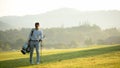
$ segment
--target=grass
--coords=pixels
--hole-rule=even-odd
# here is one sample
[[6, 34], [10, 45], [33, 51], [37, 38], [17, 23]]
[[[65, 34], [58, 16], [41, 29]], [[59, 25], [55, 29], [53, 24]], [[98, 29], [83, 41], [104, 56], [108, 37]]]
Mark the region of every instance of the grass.
[[[30, 65], [29, 62], [29, 54], [25, 55], [22, 55], [19, 51], [13, 52], [1, 52], [0, 55], [0, 68], [120, 68], [120, 45], [113, 45], [111, 46], [97, 46], [86, 48], [67, 49], [48, 50], [45, 50], [43, 51], [41, 59], [42, 59], [42, 63], [38, 65], [34, 64], [35, 65]], [[37, 54], [34, 54], [34, 58], [35, 60], [35, 55]]]

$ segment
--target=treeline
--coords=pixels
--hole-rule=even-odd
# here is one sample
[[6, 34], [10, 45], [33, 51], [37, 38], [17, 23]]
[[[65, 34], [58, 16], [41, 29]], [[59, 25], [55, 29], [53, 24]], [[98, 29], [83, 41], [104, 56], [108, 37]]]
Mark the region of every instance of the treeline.
[[[72, 48], [81, 47], [85, 47], [96, 44], [96, 45], [111, 44], [120, 44], [120, 30], [116, 28], [111, 28], [103, 30], [99, 27], [100, 26], [95, 25], [84, 24], [77, 27], [65, 28], [62, 27], [60, 28], [53, 28], [43, 29], [45, 36], [44, 43], [43, 41], [44, 48], [48, 49], [55, 48]], [[15, 50], [21, 49], [21, 48], [26, 41], [27, 41], [28, 37], [29, 34], [31, 29], [29, 28], [23, 28], [19, 30], [15, 29], [12, 29], [4, 31], [0, 31], [0, 51], [4, 51]]]

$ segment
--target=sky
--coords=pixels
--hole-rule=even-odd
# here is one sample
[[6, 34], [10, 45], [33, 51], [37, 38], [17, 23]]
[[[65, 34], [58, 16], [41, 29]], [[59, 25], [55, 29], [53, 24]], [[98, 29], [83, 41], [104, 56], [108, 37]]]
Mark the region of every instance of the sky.
[[120, 4], [119, 0], [0, 0], [0, 17], [5, 16], [16, 16], [31, 15], [38, 14], [48, 12], [46, 11], [50, 11], [61, 8], [74, 8], [81, 11], [91, 11], [106, 10], [120, 10]]

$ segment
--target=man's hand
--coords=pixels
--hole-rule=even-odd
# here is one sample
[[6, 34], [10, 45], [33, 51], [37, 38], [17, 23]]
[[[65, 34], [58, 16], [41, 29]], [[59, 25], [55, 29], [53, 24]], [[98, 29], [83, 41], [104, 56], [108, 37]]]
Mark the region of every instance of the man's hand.
[[41, 38], [39, 41], [40, 42], [42, 42]]

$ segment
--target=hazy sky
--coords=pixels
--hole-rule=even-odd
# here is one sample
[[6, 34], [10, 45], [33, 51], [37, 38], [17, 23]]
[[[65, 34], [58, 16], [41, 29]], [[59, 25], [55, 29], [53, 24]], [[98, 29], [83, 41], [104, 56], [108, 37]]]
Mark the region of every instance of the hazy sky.
[[63, 8], [75, 8], [81, 11], [85, 11], [98, 10], [120, 10], [120, 4], [119, 0], [0, 0], [0, 18], [1, 16], [16, 15], [25, 15], [30, 14], [28, 15], [34, 14], [38, 14], [42, 13], [56, 9]]

